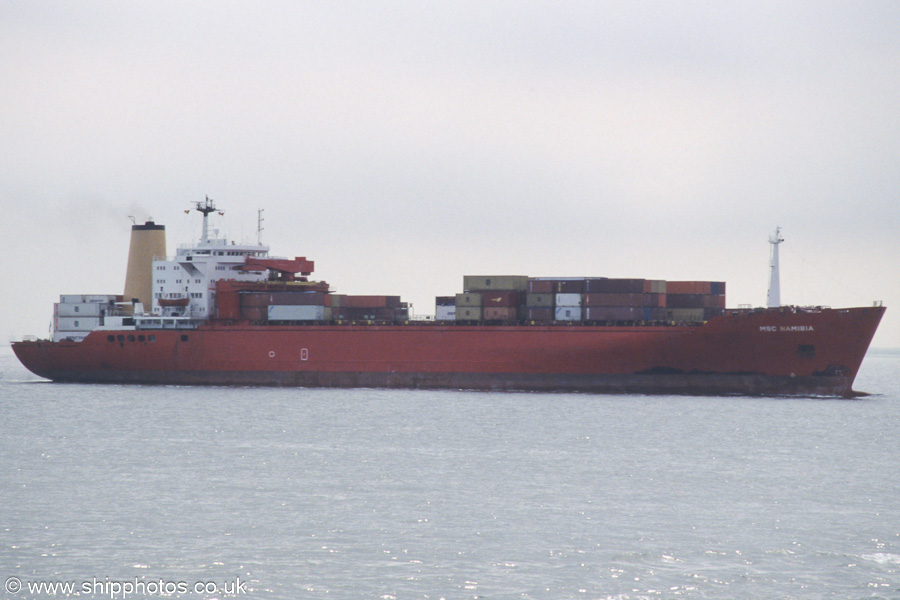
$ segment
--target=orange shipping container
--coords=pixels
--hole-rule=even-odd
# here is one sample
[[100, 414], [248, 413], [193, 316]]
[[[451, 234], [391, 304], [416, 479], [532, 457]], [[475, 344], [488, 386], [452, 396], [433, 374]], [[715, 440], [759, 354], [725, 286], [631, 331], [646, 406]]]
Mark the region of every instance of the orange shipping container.
[[400, 307], [400, 296], [368, 295], [348, 295], [344, 297], [342, 306], [353, 308], [396, 308]]
[[708, 281], [667, 281], [666, 286], [666, 292], [669, 294], [711, 294], [712, 282]]

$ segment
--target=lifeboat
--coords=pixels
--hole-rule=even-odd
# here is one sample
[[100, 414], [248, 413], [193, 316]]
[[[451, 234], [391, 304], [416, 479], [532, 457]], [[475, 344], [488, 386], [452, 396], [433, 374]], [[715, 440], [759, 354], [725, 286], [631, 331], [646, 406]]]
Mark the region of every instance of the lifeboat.
[[186, 296], [174, 296], [176, 297], [159, 298], [158, 300], [160, 307], [186, 307], [189, 303], [189, 298]]

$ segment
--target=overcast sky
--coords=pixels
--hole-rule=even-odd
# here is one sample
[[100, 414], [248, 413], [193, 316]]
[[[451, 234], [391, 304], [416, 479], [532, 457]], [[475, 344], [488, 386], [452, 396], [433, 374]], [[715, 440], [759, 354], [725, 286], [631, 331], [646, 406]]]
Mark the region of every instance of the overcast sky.
[[788, 304], [858, 306], [881, 300], [889, 307], [873, 346], [900, 348], [900, 2], [651, 2], [409, 1], [385, 2], [129, 2], [0, 2], [0, 242], [5, 258], [0, 265], [0, 338], [47, 333], [53, 304], [61, 293], [122, 293], [131, 221], [151, 217], [167, 226], [169, 250], [198, 238], [200, 217], [183, 211], [208, 194], [226, 211], [217, 226], [237, 240], [255, 240], [257, 208], [265, 209], [264, 239], [274, 254], [315, 259], [317, 275], [343, 294], [399, 294], [421, 313], [433, 313], [433, 297], [461, 292], [464, 273], [727, 280], [729, 306], [765, 304], [770, 233], [782, 225], [782, 301]]

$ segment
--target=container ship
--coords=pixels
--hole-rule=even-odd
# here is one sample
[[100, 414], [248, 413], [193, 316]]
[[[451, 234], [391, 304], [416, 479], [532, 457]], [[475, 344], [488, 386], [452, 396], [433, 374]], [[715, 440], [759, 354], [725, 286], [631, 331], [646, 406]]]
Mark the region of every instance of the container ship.
[[[416, 320], [400, 296], [339, 294], [323, 281], [311, 279], [315, 264], [304, 257], [274, 258], [265, 244], [236, 244], [209, 232], [209, 214], [219, 211], [208, 198], [192, 207], [203, 215], [202, 234], [198, 243], [178, 247], [175, 257], [166, 257], [165, 227], [150, 221], [132, 227], [124, 294], [67, 294], [54, 305], [52, 339], [29, 338], [12, 344], [16, 356], [31, 372], [53, 381], [154, 384], [247, 385], [469, 389], [609, 393], [802, 396], [854, 396], [853, 382], [885, 309], [882, 305], [840, 309], [773, 305], [765, 308], [726, 308], [726, 283], [714, 281], [675, 281], [597, 277], [533, 277], [525, 275], [465, 275], [459, 294], [436, 297], [434, 318]], [[777, 287], [777, 246], [775, 242], [772, 277]]]

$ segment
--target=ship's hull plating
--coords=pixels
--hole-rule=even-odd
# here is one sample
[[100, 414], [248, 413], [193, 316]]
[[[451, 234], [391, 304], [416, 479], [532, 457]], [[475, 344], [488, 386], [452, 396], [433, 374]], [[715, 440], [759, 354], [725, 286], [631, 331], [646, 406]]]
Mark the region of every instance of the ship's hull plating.
[[701, 326], [513, 326], [409, 325], [209, 326], [194, 330], [95, 331], [81, 342], [15, 342], [15, 353], [32, 372], [55, 381], [179, 384], [478, 389], [495, 390], [576, 391], [606, 393], [800, 395], [851, 396], [853, 381], [883, 313], [883, 307], [834, 310], [738, 312], [713, 319]]

